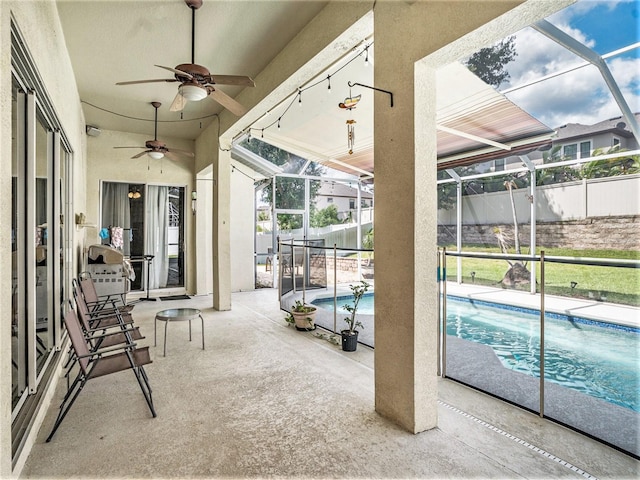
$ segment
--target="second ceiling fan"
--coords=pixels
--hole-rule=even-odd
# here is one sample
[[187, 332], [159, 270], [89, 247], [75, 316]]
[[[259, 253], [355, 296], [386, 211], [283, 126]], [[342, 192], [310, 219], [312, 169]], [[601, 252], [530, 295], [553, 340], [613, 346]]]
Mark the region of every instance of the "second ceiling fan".
[[193, 158], [195, 155], [191, 152], [167, 147], [165, 143], [157, 139], [157, 127], [158, 121], [157, 119], [158, 109], [162, 104], [159, 102], [151, 102], [151, 105], [155, 108], [154, 131], [154, 139], [146, 141], [144, 147], [134, 146], [136, 147], [113, 147], [117, 149], [127, 148], [146, 149], [130, 158], [134, 159], [139, 158], [146, 154], [153, 159], [158, 160], [166, 156], [168, 158], [172, 160], [180, 160], [174, 155], [177, 154]]
[[248, 86], [254, 87], [256, 83], [248, 76], [210, 74], [208, 69], [195, 63], [194, 55], [195, 45], [195, 11], [202, 6], [203, 0], [183, 0], [192, 11], [192, 28], [191, 63], [178, 65], [174, 68], [158, 65], [156, 66], [174, 73], [174, 78], [166, 79], [158, 79], [118, 82], [117, 85], [126, 85], [159, 82], [180, 82], [177, 94], [170, 107], [170, 111], [182, 111], [188, 101], [199, 101], [209, 96], [225, 108], [237, 116], [241, 116], [246, 112], [246, 108], [234, 99], [214, 86], [219, 85]]

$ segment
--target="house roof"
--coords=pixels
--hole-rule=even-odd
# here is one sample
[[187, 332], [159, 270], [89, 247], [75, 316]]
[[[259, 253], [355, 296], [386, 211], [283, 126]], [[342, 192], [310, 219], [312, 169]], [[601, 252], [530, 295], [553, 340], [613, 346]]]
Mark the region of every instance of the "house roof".
[[[557, 129], [558, 135], [556, 141], [563, 141], [567, 140], [593, 136], [594, 134], [609, 133], [613, 133], [619, 136], [628, 138], [633, 137], [633, 133], [622, 116], [618, 116], [590, 125], [585, 125], [577, 123], [570, 123], [563, 125]], [[640, 120], [640, 113], [634, 113], [635, 118]]]
[[[345, 184], [337, 182], [322, 182], [320, 189], [318, 191], [318, 195], [337, 197], [357, 198], [357, 189]], [[365, 190], [361, 190], [361, 198], [366, 199], [373, 199], [373, 194]]]

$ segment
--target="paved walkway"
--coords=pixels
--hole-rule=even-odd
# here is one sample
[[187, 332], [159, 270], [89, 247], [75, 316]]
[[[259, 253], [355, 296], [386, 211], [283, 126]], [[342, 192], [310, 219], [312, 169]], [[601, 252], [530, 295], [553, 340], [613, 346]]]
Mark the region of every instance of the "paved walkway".
[[[61, 378], [34, 447], [19, 479], [65, 478], [253, 478], [305, 479], [346, 478], [521, 478], [614, 479], [639, 477], [639, 462], [600, 443], [513, 406], [443, 378], [438, 383], [438, 427], [417, 435], [407, 433], [375, 412], [374, 350], [361, 346], [350, 354], [310, 332], [299, 332], [287, 326], [274, 289], [232, 294], [233, 310], [222, 312], [212, 310], [212, 296], [162, 302], [141, 302], [133, 309], [134, 320], [146, 337], [139, 344], [151, 346], [153, 363], [147, 367], [158, 416], [151, 419], [133, 374], [122, 373], [99, 378], [89, 382], [50, 443], [45, 443], [67, 383]], [[198, 341], [188, 342], [188, 323], [179, 321], [169, 336], [167, 357], [162, 356], [162, 346], [153, 347], [152, 333], [155, 314], [163, 308], [199, 308], [206, 322], [204, 351]]]

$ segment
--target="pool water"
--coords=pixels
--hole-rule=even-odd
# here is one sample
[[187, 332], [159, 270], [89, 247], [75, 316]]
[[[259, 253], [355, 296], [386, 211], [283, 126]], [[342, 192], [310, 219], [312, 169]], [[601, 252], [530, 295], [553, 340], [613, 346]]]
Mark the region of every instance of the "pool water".
[[[640, 413], [640, 333], [637, 329], [625, 328], [609, 328], [604, 324], [574, 317], [570, 319], [559, 315], [549, 315], [545, 316], [545, 380], [561, 385]], [[539, 314], [492, 306], [483, 302], [471, 302], [448, 297], [447, 304], [447, 334], [490, 346], [505, 367], [534, 377], [539, 377], [539, 332]], [[374, 294], [366, 294], [359, 303], [358, 314], [374, 314]], [[333, 298], [313, 301], [318, 307], [333, 311]], [[338, 297], [337, 305], [340, 313], [347, 313], [340, 307], [351, 301], [351, 296]]]
[[[545, 380], [564, 386], [640, 413], [640, 333], [632, 329], [604, 327], [602, 323], [575, 318], [571, 320], [545, 316]], [[447, 334], [490, 346], [505, 367], [539, 378], [540, 337], [539, 315], [489, 306], [484, 304], [477, 306], [467, 301], [454, 301], [447, 299]]]
[[[357, 313], [365, 315], [374, 315], [374, 293], [365, 293], [361, 299], [358, 305]], [[337, 301], [338, 313], [347, 315], [350, 313], [342, 307], [346, 304], [353, 304], [353, 295], [347, 295], [345, 296], [338, 296]], [[312, 303], [317, 306], [326, 310], [333, 311], [334, 307], [333, 297], [329, 298], [320, 298], [313, 301]]]

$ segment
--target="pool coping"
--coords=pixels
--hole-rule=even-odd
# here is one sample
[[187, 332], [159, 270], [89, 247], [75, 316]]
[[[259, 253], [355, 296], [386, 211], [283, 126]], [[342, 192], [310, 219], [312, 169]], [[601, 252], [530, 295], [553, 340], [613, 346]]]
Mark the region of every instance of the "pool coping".
[[[575, 317], [628, 327], [635, 329], [640, 329], [640, 308], [632, 306], [615, 304], [599, 301], [594, 301], [549, 295], [545, 295], [545, 311], [563, 315], [571, 318]], [[491, 303], [529, 309], [540, 312], [540, 293], [533, 294], [526, 292], [447, 282], [447, 295], [454, 296]]]

